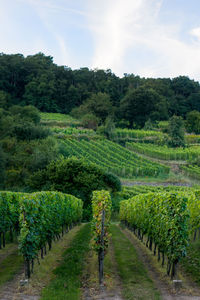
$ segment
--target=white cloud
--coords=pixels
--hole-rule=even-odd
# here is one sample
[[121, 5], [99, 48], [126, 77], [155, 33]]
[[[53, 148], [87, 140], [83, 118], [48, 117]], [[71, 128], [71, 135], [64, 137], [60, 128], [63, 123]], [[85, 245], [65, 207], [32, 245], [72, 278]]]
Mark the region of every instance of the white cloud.
[[128, 0], [104, 0], [100, 2], [95, 2], [91, 0], [88, 6], [92, 8], [93, 17], [89, 19], [89, 27], [94, 37], [95, 47], [95, 51], [92, 66], [100, 68], [111, 68], [116, 72], [120, 73], [124, 67], [123, 60], [127, 50], [137, 44], [137, 41], [144, 23], [148, 21], [144, 19], [151, 17], [155, 19], [160, 9], [161, 1], [159, 0], [134, 0], [136, 1]]
[[190, 32], [191, 35], [194, 36], [200, 41], [200, 27], [196, 27], [198, 28], [193, 28]]
[[[193, 78], [200, 79], [200, 44], [195, 41], [185, 42], [181, 39], [181, 23], [175, 23], [166, 25], [162, 24], [159, 15], [162, 4], [162, 0], [104, 0], [98, 3], [98, 1], [88, 0], [93, 16], [88, 19], [90, 29], [93, 35], [95, 47], [95, 51], [92, 64], [93, 67], [104, 68], [110, 68], [116, 73], [120, 75], [124, 73], [136, 73], [142, 76], [149, 77], [173, 77], [181, 75], [187, 75]], [[191, 34], [195, 35], [200, 41], [200, 27], [192, 30]], [[140, 50], [148, 56], [143, 62], [140, 56]], [[126, 60], [126, 53], [129, 53], [129, 61]], [[132, 59], [130, 53], [130, 52], [132, 52]]]

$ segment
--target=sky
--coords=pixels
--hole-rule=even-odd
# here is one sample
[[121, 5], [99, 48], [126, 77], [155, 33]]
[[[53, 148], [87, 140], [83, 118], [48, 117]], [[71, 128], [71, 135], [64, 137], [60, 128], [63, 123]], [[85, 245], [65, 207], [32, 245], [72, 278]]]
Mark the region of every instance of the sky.
[[182, 75], [188, 76], [192, 79], [200, 81], [200, 0], [0, 0], [0, 52], [8, 54], [22, 53], [26, 56], [40, 52], [53, 57], [56, 64], [68, 66], [73, 69], [84, 67], [91, 69], [111, 69], [113, 73], [121, 77], [125, 73], [138, 75], [144, 77], [162, 78], [167, 77], [171, 78]]

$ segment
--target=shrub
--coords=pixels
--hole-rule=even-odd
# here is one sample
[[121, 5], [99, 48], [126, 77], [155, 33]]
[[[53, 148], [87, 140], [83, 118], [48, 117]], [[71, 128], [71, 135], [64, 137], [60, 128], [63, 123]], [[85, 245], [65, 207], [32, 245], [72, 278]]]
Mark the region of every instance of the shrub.
[[104, 189], [111, 190], [112, 192], [121, 190], [121, 184], [119, 180], [115, 175], [104, 172], [102, 169], [91, 163], [91, 164], [86, 163], [83, 159], [78, 159], [74, 157], [64, 159], [63, 157], [56, 161], [51, 162], [46, 169], [37, 172], [33, 174], [28, 182], [29, 186], [34, 190], [53, 190], [60, 191], [65, 193], [69, 193], [77, 197], [82, 199], [84, 202], [84, 207], [87, 212], [87, 218], [90, 211], [91, 213], [91, 199], [92, 191], [97, 190]]

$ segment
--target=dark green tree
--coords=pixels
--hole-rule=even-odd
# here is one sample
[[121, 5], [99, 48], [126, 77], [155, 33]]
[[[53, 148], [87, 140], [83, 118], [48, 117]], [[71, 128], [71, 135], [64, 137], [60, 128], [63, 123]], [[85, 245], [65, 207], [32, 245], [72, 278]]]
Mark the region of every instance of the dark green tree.
[[186, 125], [187, 131], [191, 133], [192, 132], [196, 133], [194, 134], [199, 134], [200, 132], [200, 112], [196, 111], [192, 111], [188, 113], [186, 119]]
[[84, 207], [86, 210], [90, 210], [91, 200], [92, 191], [97, 190], [104, 189], [108, 189], [113, 191], [119, 191], [121, 188], [121, 184], [119, 179], [114, 175], [105, 172], [94, 164], [90, 164], [86, 163], [83, 159], [78, 159], [74, 157], [66, 159], [62, 158], [56, 161], [51, 162], [45, 170], [39, 171], [32, 175], [28, 183], [31, 188], [35, 190], [53, 190], [60, 191], [74, 195], [84, 200]]
[[174, 114], [174, 116], [170, 118], [169, 122], [169, 126], [168, 130], [169, 140], [168, 142], [169, 146], [174, 147], [183, 147], [185, 146], [185, 142], [184, 135], [185, 134], [184, 129], [184, 122], [182, 118], [183, 117], [175, 116]]
[[152, 89], [147, 89], [144, 87], [140, 87], [138, 88], [129, 90], [125, 97], [121, 101], [120, 109], [121, 117], [129, 121], [130, 124], [136, 123], [138, 127], [143, 127], [145, 123], [148, 119], [157, 120], [167, 119], [167, 106], [165, 98], [161, 96], [156, 92]]

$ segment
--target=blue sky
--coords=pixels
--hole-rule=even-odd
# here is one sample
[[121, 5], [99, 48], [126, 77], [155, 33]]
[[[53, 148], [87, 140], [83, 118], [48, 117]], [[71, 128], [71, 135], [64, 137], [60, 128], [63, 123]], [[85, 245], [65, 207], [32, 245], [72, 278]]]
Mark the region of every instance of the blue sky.
[[15, 53], [21, 53], [26, 56], [40, 52], [54, 57], [54, 62], [60, 65], [66, 65], [73, 69], [82, 67], [110, 69], [120, 77], [125, 73], [131, 73], [145, 77], [173, 77], [181, 75], [185, 75], [200, 82], [200, 0], [194, 0], [0, 0], [0, 51], [8, 54]]

